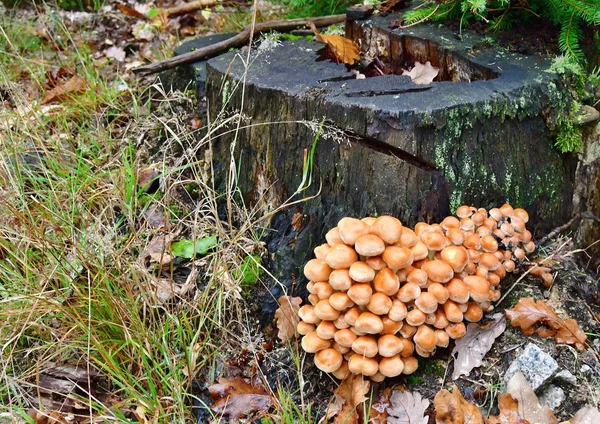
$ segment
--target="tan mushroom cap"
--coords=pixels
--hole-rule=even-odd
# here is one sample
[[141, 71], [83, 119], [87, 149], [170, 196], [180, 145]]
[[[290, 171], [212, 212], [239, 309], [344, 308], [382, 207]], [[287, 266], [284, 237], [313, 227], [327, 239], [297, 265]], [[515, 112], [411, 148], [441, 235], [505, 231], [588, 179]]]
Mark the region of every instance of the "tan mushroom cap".
[[353, 343], [357, 338], [357, 337], [351, 330], [347, 329], [341, 329], [343, 330], [339, 330], [334, 334], [334, 338], [335, 342], [345, 347], [351, 348]]
[[483, 250], [484, 251], [490, 253], [496, 252], [498, 249], [498, 243], [494, 236], [490, 235], [486, 235], [486, 236], [481, 237], [480, 243]]
[[350, 299], [357, 305], [367, 305], [372, 297], [373, 292], [370, 284], [366, 283], [355, 283], [348, 289], [347, 294]]
[[434, 323], [432, 324], [435, 328], [439, 329], [443, 329], [450, 324], [445, 314], [442, 306], [442, 308], [438, 308], [434, 314], [436, 319]]
[[322, 321], [316, 328], [316, 332], [318, 336], [322, 339], [326, 340], [330, 340], [334, 338], [334, 334], [339, 330], [335, 326], [332, 321]]
[[337, 351], [341, 354], [343, 355], [348, 353], [352, 350], [350, 348], [339, 345], [338, 343], [334, 341], [331, 348], [335, 349]]
[[371, 358], [376, 356], [378, 352], [378, 348], [377, 341], [374, 337], [370, 336], [359, 336], [352, 344], [352, 350], [356, 353]]
[[450, 337], [446, 331], [441, 329], [437, 329], [436, 331], [435, 329], [436, 345], [438, 347], [447, 347], [449, 344]]
[[350, 327], [350, 326], [345, 320], [343, 315], [341, 313], [340, 316], [335, 320], [333, 322], [335, 326], [338, 330], [342, 329], [346, 329]]
[[412, 264], [414, 259], [412, 250], [405, 247], [400, 247], [391, 245], [386, 247], [386, 248], [382, 254], [382, 258], [386, 263], [391, 270], [398, 270], [406, 267]]
[[345, 379], [350, 373], [350, 372], [348, 368], [348, 362], [344, 360], [343, 361], [339, 369], [337, 370], [332, 372], [332, 375], [337, 378], [341, 380]]
[[344, 315], [344, 319], [349, 325], [354, 326], [357, 319], [360, 315], [362, 313], [359, 307], [355, 306], [347, 310]]
[[319, 281], [320, 282], [315, 282], [313, 286], [312, 287], [313, 292], [320, 298], [318, 299], [328, 299], [333, 293], [333, 289], [331, 285], [327, 282]]
[[358, 254], [366, 257], [375, 256], [381, 255], [385, 249], [386, 246], [383, 240], [377, 236], [373, 234], [368, 234], [362, 236], [357, 239], [355, 243], [354, 248]]
[[298, 316], [299, 316], [301, 320], [309, 324], [319, 324], [321, 320], [315, 313], [314, 306], [310, 305], [304, 305], [298, 309]]
[[389, 311], [388, 315], [392, 320], [400, 322], [400, 321], [404, 320], [408, 312], [407, 308], [405, 303], [398, 299], [394, 299], [392, 302], [392, 306]]
[[377, 315], [386, 315], [392, 307], [392, 299], [384, 293], [374, 293], [371, 297], [370, 301], [366, 306], [369, 311]]
[[319, 338], [316, 332], [317, 331], [313, 331], [308, 333], [302, 338], [301, 345], [304, 351], [311, 353], [315, 353], [321, 350], [326, 349], [330, 347], [331, 343], [330, 341]]
[[297, 325], [297, 330], [300, 335], [305, 335], [312, 331], [315, 331], [315, 326], [314, 324], [310, 324], [304, 321], [299, 321]]
[[340, 368], [343, 361], [342, 355], [336, 350], [331, 348], [327, 348], [316, 353], [314, 361], [316, 366], [321, 370], [325, 372], [330, 373], [335, 371]]
[[316, 259], [310, 259], [304, 267], [304, 274], [309, 281], [328, 281], [331, 270], [330, 266], [326, 262], [322, 260]]
[[411, 339], [417, 331], [417, 327], [409, 324], [405, 321], [405, 323], [401, 329], [400, 329], [399, 333], [402, 337], [407, 339]]
[[460, 221], [460, 229], [464, 231], [474, 231], [475, 229], [475, 224], [471, 218], [462, 218]]
[[388, 244], [392, 244], [397, 243], [400, 239], [402, 234], [403, 228], [401, 221], [394, 217], [384, 215], [377, 218], [371, 227], [371, 234], [375, 235]]
[[378, 371], [375, 375], [371, 376], [370, 375], [370, 380], [374, 382], [382, 382], [385, 380], [386, 376], [382, 374], [382, 373]]
[[315, 306], [321, 299], [315, 294], [310, 294], [308, 297], [308, 301], [311, 305]]
[[397, 321], [393, 320], [388, 316], [390, 315], [385, 315], [381, 317], [381, 319], [384, 327], [381, 333], [382, 335], [389, 334], [395, 334], [401, 329], [403, 325], [403, 321]]
[[329, 251], [331, 247], [328, 243], [325, 243], [321, 245], [316, 247], [315, 247], [313, 251], [315, 255], [316, 259], [325, 260], [326, 256]]
[[402, 359], [404, 366], [402, 373], [406, 375], [409, 375], [413, 373], [417, 370], [418, 366], [418, 361], [415, 357], [411, 356]]
[[342, 292], [335, 292], [328, 299], [331, 306], [337, 310], [341, 312], [353, 306], [354, 306], [354, 302], [350, 299], [346, 293]]
[[377, 218], [375, 217], [365, 217], [360, 220], [370, 226], [375, 222]]
[[467, 309], [464, 313], [464, 319], [470, 322], [475, 322], [480, 321], [483, 317], [483, 310], [479, 304], [473, 302], [469, 302], [468, 305]]
[[492, 271], [497, 269], [500, 265], [500, 261], [498, 259], [494, 254], [485, 252], [483, 253], [482, 253], [480, 257], [479, 262], [480, 265], [485, 267]]
[[442, 304], [446, 302], [448, 300], [449, 296], [449, 292], [447, 288], [443, 285], [439, 283], [433, 283], [428, 286], [427, 291], [433, 295], [436, 299], [438, 303], [438, 304]]
[[458, 278], [454, 278], [445, 286], [448, 290], [449, 294], [449, 298], [453, 301], [459, 303], [464, 303], [468, 301], [469, 297], [469, 291], [468, 287], [464, 282], [464, 281]]
[[529, 221], [529, 216], [527, 211], [521, 208], [517, 208], [513, 210], [514, 214], [514, 215], [520, 218], [526, 223]]
[[339, 311], [332, 307], [327, 299], [322, 299], [315, 305], [314, 310], [315, 315], [322, 320], [327, 320], [332, 321], [336, 319], [340, 316], [340, 311]]
[[400, 285], [398, 276], [394, 272], [391, 268], [386, 267], [378, 271], [373, 281], [373, 288], [378, 292], [391, 296], [395, 295], [398, 291]]
[[403, 373], [404, 367], [404, 363], [398, 354], [393, 356], [381, 358], [379, 365], [379, 372], [386, 377], [395, 377]]
[[450, 338], [455, 339], [457, 339], [463, 337], [466, 333], [466, 326], [461, 322], [457, 323], [452, 323], [448, 325], [445, 329]]
[[457, 230], [460, 226], [460, 220], [453, 216], [448, 216], [440, 223], [441, 227], [445, 230], [447, 230], [451, 228], [456, 228]]
[[343, 244], [343, 240], [341, 239], [339, 235], [339, 231], [338, 227], [334, 227], [326, 233], [326, 237], [327, 243], [331, 246], [338, 244]]
[[408, 312], [405, 321], [408, 325], [416, 327], [422, 325], [425, 321], [427, 317], [427, 316], [424, 312], [417, 308], [414, 308]]
[[355, 374], [361, 374], [367, 376], [371, 376], [375, 375], [378, 371], [379, 365], [375, 359], [371, 358], [364, 357], [356, 353], [349, 357], [348, 365], [349, 371]]
[[380, 317], [370, 312], [362, 312], [356, 320], [354, 325], [355, 329], [359, 331], [368, 334], [379, 334], [383, 329], [383, 324]]
[[451, 241], [443, 234], [436, 232], [430, 231], [432, 232], [424, 232], [420, 237], [422, 242], [427, 246], [428, 250], [433, 251], [439, 251], [451, 244]]
[[371, 227], [366, 223], [358, 219], [349, 217], [344, 217], [339, 221], [337, 226], [339, 233], [340, 238], [342, 239], [344, 243], [351, 246], [354, 245], [357, 239], [362, 236], [370, 233]]
[[479, 250], [481, 247], [481, 237], [478, 233], [473, 233], [466, 236], [465, 237], [465, 241], [464, 239], [463, 245], [465, 248], [470, 249]]
[[458, 207], [456, 211], [456, 215], [460, 218], [466, 218], [472, 216], [477, 210], [475, 207], [466, 205], [461, 205], [463, 206]]
[[407, 275], [406, 281], [412, 283], [416, 284], [420, 287], [422, 287], [426, 285], [428, 278], [428, 276], [424, 269], [418, 269], [414, 268], [416, 269], [411, 270]]
[[432, 293], [426, 292], [422, 292], [419, 296], [415, 301], [416, 307], [426, 314], [432, 314], [437, 310], [438, 306], [438, 301], [436, 297]]
[[488, 300], [490, 286], [489, 282], [485, 279], [481, 277], [475, 276], [468, 276], [463, 279], [469, 290], [471, 298], [476, 302], [484, 302]]
[[413, 260], [416, 261], [424, 259], [428, 257], [429, 251], [426, 245], [419, 238], [419, 240], [411, 249], [412, 254], [413, 252]]
[[433, 329], [426, 325], [421, 325], [418, 329], [416, 333], [413, 338], [414, 343], [424, 351], [429, 352], [433, 351], [436, 347], [436, 338], [435, 333]]
[[330, 267], [334, 269], [339, 269], [350, 268], [350, 266], [358, 260], [358, 256], [355, 250], [348, 246], [344, 244], [336, 244], [331, 247], [328, 252], [325, 260]]
[[512, 206], [510, 204], [506, 203], [499, 208], [503, 215], [503, 216], [507, 217], [512, 215], [514, 214], [514, 210]]
[[467, 250], [462, 246], [453, 246], [455, 245], [444, 248], [440, 253], [440, 256], [443, 261], [450, 265], [454, 272], [458, 273], [462, 272], [466, 265], [469, 259]]
[[449, 264], [444, 261], [440, 260], [432, 260], [424, 263], [421, 268], [426, 272], [428, 276], [431, 281], [441, 283], [445, 283], [451, 280], [454, 276], [454, 272], [452, 268]]
[[398, 354], [403, 351], [404, 347], [404, 343], [402, 339], [396, 336], [391, 334], [386, 334], [388, 335], [383, 335], [377, 340], [378, 352], [380, 356], [385, 357], [391, 357]]
[[387, 268], [387, 265], [380, 255], [376, 256], [366, 257], [365, 262], [372, 268], [376, 271], [379, 271], [385, 268]]
[[350, 276], [354, 281], [359, 282], [365, 283], [373, 281], [375, 277], [375, 271], [364, 262], [359, 261], [354, 263], [350, 266], [349, 271]]
[[400, 246], [401, 247], [405, 247], [410, 248], [416, 245], [416, 244], [419, 240], [414, 231], [406, 227], [402, 227], [402, 233], [400, 239], [396, 244]]
[[446, 231], [446, 235], [453, 245], [461, 245], [464, 243], [465, 237], [464, 232], [461, 230], [457, 228], [450, 228]]
[[504, 216], [502, 212], [499, 208], [491, 208], [488, 213], [490, 218], [494, 219], [496, 222], [500, 221], [503, 217]]
[[329, 279], [329, 283], [334, 290], [347, 291], [352, 285], [352, 280], [349, 273], [349, 269], [336, 269], [331, 272]]
[[479, 211], [470, 216], [476, 226], [480, 226], [483, 225], [484, 222], [488, 215], [483, 213]]
[[417, 284], [413, 283], [404, 283], [397, 293], [397, 299], [403, 302], [409, 302], [414, 300], [420, 296], [421, 292], [421, 288]]
[[536, 248], [535, 244], [533, 241], [529, 241], [529, 242], [524, 244], [524, 248], [527, 253], [532, 253]]
[[449, 300], [443, 306], [443, 310], [446, 317], [450, 323], [457, 323], [463, 321], [463, 313], [460, 308], [459, 305], [454, 302]]

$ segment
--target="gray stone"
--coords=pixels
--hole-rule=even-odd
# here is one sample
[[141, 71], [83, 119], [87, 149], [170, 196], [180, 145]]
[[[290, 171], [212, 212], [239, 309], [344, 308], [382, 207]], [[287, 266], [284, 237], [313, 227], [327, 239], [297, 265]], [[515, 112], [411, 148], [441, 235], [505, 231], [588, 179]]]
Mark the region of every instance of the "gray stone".
[[556, 374], [555, 379], [561, 381], [565, 382], [569, 384], [574, 385], [578, 382], [576, 378], [572, 373], [567, 370], [563, 370]]
[[537, 390], [554, 377], [559, 367], [557, 362], [549, 355], [543, 351], [535, 344], [529, 343], [525, 348], [522, 354], [513, 361], [507, 371], [504, 378], [507, 383], [513, 375], [521, 371], [533, 390]]
[[580, 372], [583, 374], [587, 374], [591, 372], [592, 370], [592, 368], [586, 364], [585, 364], [580, 368]]
[[539, 400], [541, 405], [547, 405], [551, 410], [555, 410], [562, 405], [566, 398], [565, 392], [560, 388], [551, 384], [540, 396]]

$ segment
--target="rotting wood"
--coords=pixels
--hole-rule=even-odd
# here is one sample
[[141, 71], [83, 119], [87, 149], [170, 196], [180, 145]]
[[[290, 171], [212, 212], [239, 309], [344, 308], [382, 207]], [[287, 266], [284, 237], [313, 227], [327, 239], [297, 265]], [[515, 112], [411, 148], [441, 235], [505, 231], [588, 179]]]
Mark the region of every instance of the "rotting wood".
[[[230, 38], [198, 50], [146, 65], [135, 68], [133, 72], [140, 75], [148, 75], [177, 67], [189, 63], [194, 62], [226, 50], [232, 48], [239, 47], [249, 41], [252, 33], [252, 25], [248, 25], [238, 34]], [[346, 18], [345, 14], [340, 14], [314, 18], [285, 20], [265, 22], [255, 24], [253, 33], [256, 35], [266, 31], [279, 31], [283, 32], [292, 30], [298, 27], [312, 23], [317, 27], [322, 27], [344, 22]]]

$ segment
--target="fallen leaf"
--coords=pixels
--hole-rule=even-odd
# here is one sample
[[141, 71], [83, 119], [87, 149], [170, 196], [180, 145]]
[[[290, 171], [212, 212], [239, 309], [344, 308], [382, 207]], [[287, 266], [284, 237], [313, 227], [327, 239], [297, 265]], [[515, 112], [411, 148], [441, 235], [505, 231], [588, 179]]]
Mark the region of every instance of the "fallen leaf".
[[278, 338], [284, 343], [291, 339], [299, 337], [299, 335], [296, 328], [299, 321], [298, 311], [302, 302], [300, 297], [281, 296], [278, 300], [279, 308], [275, 311], [275, 315], [278, 332]]
[[104, 54], [107, 58], [111, 58], [117, 60], [118, 62], [122, 62], [125, 60], [126, 54], [126, 53], [123, 48], [115, 46], [112, 46], [105, 50], [104, 49]]
[[520, 416], [518, 409], [518, 401], [509, 394], [505, 393], [498, 396], [498, 401], [499, 415], [495, 416], [492, 416], [485, 420], [485, 424], [531, 424]]
[[460, 391], [456, 385], [452, 385], [452, 392], [445, 389], [437, 393], [434, 399], [434, 406], [436, 413], [436, 424], [484, 424], [483, 417], [477, 406], [465, 400]]
[[158, 163], [154, 163], [138, 170], [137, 175], [137, 184], [138, 188], [142, 190], [147, 192], [158, 178], [161, 172], [162, 164]]
[[600, 423], [600, 411], [594, 407], [586, 406], [578, 411], [575, 415], [570, 421], [570, 424], [596, 424]]
[[117, 4], [117, 8], [124, 14], [128, 16], [137, 18], [146, 20], [148, 18], [143, 14], [135, 9], [123, 4]]
[[469, 323], [465, 336], [457, 341], [453, 350], [452, 355], [454, 359], [454, 370], [451, 378], [455, 380], [462, 375], [468, 375], [473, 368], [481, 366], [483, 358], [491, 348], [496, 338], [504, 332], [506, 325], [504, 314], [500, 313], [492, 317], [494, 321], [484, 326], [481, 326], [475, 323]]
[[330, 400], [327, 407], [325, 415], [318, 421], [318, 424], [322, 424], [327, 422], [331, 418], [337, 415], [341, 411], [345, 401], [339, 394], [334, 394]]
[[78, 75], [75, 75], [63, 84], [56, 85], [52, 90], [48, 91], [42, 100], [42, 104], [47, 104], [55, 102], [61, 102], [70, 97], [76, 94], [80, 94], [84, 92], [87, 88], [87, 81], [82, 77]]
[[157, 263], [162, 266], [166, 266], [170, 264], [173, 259], [169, 252], [171, 247], [171, 243], [175, 236], [174, 234], [166, 234], [162, 235], [155, 235], [141, 253], [141, 260], [145, 265], [148, 261], [150, 264]]
[[365, 395], [370, 389], [370, 381], [365, 379], [362, 375], [351, 374], [340, 383], [334, 394], [334, 402], [340, 402], [335, 396], [339, 396], [343, 401], [342, 405], [337, 414], [330, 414], [329, 418], [336, 416], [332, 424], [359, 424], [359, 412], [356, 407], [368, 399]]
[[46, 71], [46, 77], [48, 82], [47, 84], [49, 88], [53, 88], [61, 82], [73, 77], [76, 73], [75, 69], [71, 66], [62, 66], [57, 69], [54, 69]]
[[545, 405], [541, 406], [535, 393], [523, 375], [519, 370], [508, 382], [506, 392], [512, 396], [518, 403], [518, 413], [521, 418], [532, 424], [557, 424], [558, 421], [550, 409]]
[[405, 70], [402, 75], [407, 75], [411, 77], [412, 81], [416, 84], [428, 84], [432, 82], [437, 76], [439, 72], [439, 68], [434, 68], [428, 60], [424, 65], [416, 61], [413, 68], [410, 72]]
[[368, 424], [388, 424], [388, 414], [387, 409], [391, 406], [390, 400], [390, 396], [392, 392], [392, 388], [388, 387], [381, 391], [378, 396], [378, 400], [373, 402], [371, 405]]
[[169, 222], [168, 218], [165, 213], [162, 206], [158, 205], [151, 205], [142, 215], [148, 226], [155, 230], [164, 230], [169, 228]]
[[353, 41], [340, 35], [329, 35], [321, 34], [313, 23], [310, 23], [309, 26], [315, 35], [315, 39], [320, 42], [325, 43], [327, 46], [335, 56], [338, 61], [351, 65], [361, 58], [360, 57], [358, 50]]
[[511, 325], [515, 327], [520, 327], [525, 335], [532, 335], [536, 330], [535, 325], [544, 325], [547, 327], [538, 327], [537, 332], [540, 337], [554, 337], [557, 343], [562, 343], [573, 344], [580, 350], [584, 350], [587, 337], [584, 332], [580, 329], [576, 320], [570, 318], [563, 320], [542, 300], [535, 301], [531, 298], [523, 298], [518, 301], [517, 305], [513, 308], [506, 310], [506, 315], [511, 321]]
[[254, 412], [262, 411], [266, 411], [273, 405], [271, 397], [260, 384], [248, 384], [245, 380], [240, 377], [234, 378], [220, 378], [218, 384], [214, 384], [208, 387], [208, 389], [214, 402], [210, 409], [214, 412], [228, 417], [231, 419], [238, 419]]
[[387, 413], [389, 414], [388, 421], [389, 424], [427, 424], [429, 419], [425, 412], [430, 403], [429, 400], [422, 398], [421, 394], [417, 392], [411, 392], [403, 390], [394, 390], [390, 398], [391, 406], [387, 408]]
[[217, 245], [217, 235], [201, 238], [194, 241], [188, 239], [184, 239], [174, 243], [171, 246], [173, 255], [180, 257], [190, 259], [197, 255], [201, 255], [206, 254], [209, 250]]

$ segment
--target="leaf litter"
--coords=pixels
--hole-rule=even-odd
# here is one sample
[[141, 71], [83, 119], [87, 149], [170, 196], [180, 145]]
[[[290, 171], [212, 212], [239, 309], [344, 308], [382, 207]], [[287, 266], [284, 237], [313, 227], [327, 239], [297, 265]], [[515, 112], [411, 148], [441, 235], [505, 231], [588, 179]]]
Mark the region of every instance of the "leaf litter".
[[218, 383], [208, 387], [213, 403], [211, 406], [211, 410], [216, 413], [227, 417], [231, 419], [238, 419], [249, 415], [256, 412], [267, 412], [273, 405], [272, 397], [259, 382], [248, 383], [241, 377], [234, 378], [220, 378]]
[[289, 340], [297, 338], [299, 335], [296, 328], [299, 321], [298, 311], [302, 302], [302, 298], [298, 297], [281, 296], [278, 300], [280, 306], [275, 312], [276, 323], [278, 330], [278, 337], [283, 343], [287, 343]]

